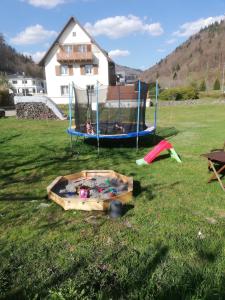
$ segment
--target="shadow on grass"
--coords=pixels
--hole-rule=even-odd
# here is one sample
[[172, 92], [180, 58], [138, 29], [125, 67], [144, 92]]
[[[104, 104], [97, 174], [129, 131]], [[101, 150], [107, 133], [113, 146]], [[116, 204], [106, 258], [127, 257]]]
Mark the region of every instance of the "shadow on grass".
[[[135, 164], [135, 160], [137, 155], [135, 151], [127, 151], [122, 148], [117, 151], [111, 150], [112, 146], [116, 146], [116, 143], [107, 146], [110, 148], [102, 149], [102, 155], [97, 161], [95, 158], [95, 152], [92, 150], [97, 149], [79, 140], [80, 147], [85, 151], [77, 158], [71, 157], [71, 151], [67, 144], [65, 147], [56, 149], [53, 145], [40, 144], [35, 150], [35, 152], [28, 152], [30, 156], [21, 156], [21, 152], [7, 152], [7, 160], [0, 162], [0, 179], [2, 188], [0, 195], [0, 200], [14, 201], [19, 200], [28, 200], [43, 199], [43, 197], [36, 197], [36, 191], [40, 196], [40, 188], [44, 192], [46, 187], [36, 187], [33, 193], [27, 193], [27, 189], [31, 190], [31, 185], [42, 181], [47, 176], [55, 175], [55, 177], [59, 175], [64, 175], [65, 170], [71, 170], [71, 167], [76, 163], [74, 171], [83, 169], [85, 164], [85, 168], [89, 168], [93, 169], [93, 165], [101, 168], [105, 163], [111, 166], [120, 166], [124, 163], [124, 170], [125, 174], [130, 167], [123, 162], [129, 162], [129, 164]], [[156, 135], [154, 139], [157, 142], [166, 136], [172, 136], [178, 133], [177, 129], [173, 128], [163, 128], [159, 131], [161, 135]], [[140, 140], [141, 147], [150, 147], [153, 141], [151, 137], [147, 137]], [[134, 183], [134, 197], [138, 196], [143, 190], [138, 183]], [[5, 144], [13, 139], [20, 137], [20, 133], [16, 135], [13, 135], [4, 140]], [[135, 145], [127, 141], [123, 141], [127, 144], [123, 144], [119, 147], [131, 147]], [[12, 186], [13, 190], [18, 184], [18, 190], [14, 195], [10, 190]], [[152, 198], [151, 191], [152, 190], [148, 189], [150, 196]], [[9, 145], [7, 149], [11, 149]], [[135, 171], [133, 176], [136, 176]]]
[[44, 201], [45, 199], [45, 195], [44, 197], [40, 196], [32, 195], [25, 193], [18, 194], [14, 193], [7, 193], [7, 192], [3, 194], [0, 194], [0, 201], [29, 201], [40, 200]]
[[[207, 287], [203, 287], [208, 276], [206, 275], [203, 267], [195, 267], [191, 264], [171, 260], [168, 246], [164, 245], [160, 243], [155, 246], [151, 246], [142, 253], [128, 246], [117, 243], [115, 245], [106, 249], [100, 247], [96, 245], [85, 255], [79, 252], [69, 253], [64, 253], [71, 262], [59, 268], [57, 263], [57, 259], [46, 261], [46, 272], [43, 277], [37, 279], [39, 268], [33, 268], [41, 255], [43, 260], [43, 255], [48, 255], [52, 250], [56, 256], [56, 249], [51, 249], [51, 247], [38, 249], [37, 253], [39, 256], [34, 256], [34, 261], [29, 262], [31, 274], [29, 278], [29, 284], [17, 278], [17, 286], [13, 285], [13, 281], [9, 280], [8, 289], [1, 293], [1, 299], [107, 299], [190, 299], [194, 298], [209, 299], [216, 299], [215, 295], [220, 295], [219, 299], [224, 299], [225, 289], [225, 279], [223, 274], [217, 281], [212, 280]], [[4, 271], [11, 279], [11, 274], [6, 273], [10, 270], [5, 269]], [[23, 258], [20, 262], [20, 269], [22, 266]]]
[[0, 139], [0, 143], [1, 145], [6, 144], [16, 138], [20, 137], [22, 134], [16, 134], [6, 137]]
[[[85, 297], [96, 299], [101, 294], [104, 299], [117, 299], [121, 297], [126, 299], [128, 295], [136, 294], [136, 291], [145, 290], [152, 275], [156, 269], [166, 259], [168, 251], [168, 246], [159, 246], [156, 250], [150, 249], [142, 254], [135, 250], [130, 249], [121, 245], [118, 249], [111, 249], [111, 255], [105, 255], [101, 258], [99, 258], [99, 249], [97, 249], [93, 252], [93, 256], [88, 259], [81, 258], [68, 269], [52, 277], [39, 287], [36, 291], [40, 297], [45, 297], [48, 295], [48, 291], [56, 289], [60, 286], [66, 285], [69, 279], [73, 282], [71, 289], [76, 288], [76, 292], [73, 296], [79, 295], [82, 292]], [[129, 276], [125, 278], [120, 277], [117, 270], [110, 267], [110, 262], [115, 261], [116, 260], [121, 261], [121, 264], [128, 269]]]

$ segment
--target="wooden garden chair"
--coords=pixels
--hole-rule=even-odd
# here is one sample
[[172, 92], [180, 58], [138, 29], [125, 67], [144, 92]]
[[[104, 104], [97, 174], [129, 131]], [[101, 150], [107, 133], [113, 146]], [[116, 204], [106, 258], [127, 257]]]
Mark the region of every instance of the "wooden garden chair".
[[208, 183], [209, 183], [213, 180], [217, 179], [224, 192], [225, 190], [225, 186], [222, 182], [221, 180], [224, 176], [225, 168], [225, 144], [224, 142], [224, 147], [221, 149], [215, 149], [211, 152], [206, 154], [203, 154], [202, 156], [207, 158], [208, 160], [208, 169], [213, 171], [213, 173], [211, 177], [209, 178]]

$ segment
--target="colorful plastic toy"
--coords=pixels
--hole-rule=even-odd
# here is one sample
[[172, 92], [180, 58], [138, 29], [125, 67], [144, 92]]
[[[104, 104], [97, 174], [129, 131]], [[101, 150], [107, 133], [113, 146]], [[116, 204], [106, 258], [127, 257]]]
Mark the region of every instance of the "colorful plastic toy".
[[181, 163], [181, 160], [176, 152], [173, 147], [171, 143], [170, 144], [167, 140], [163, 140], [155, 146], [144, 158], [137, 160], [136, 161], [136, 162], [138, 165], [149, 164], [163, 151], [168, 150], [172, 159], [173, 157], [177, 162]]

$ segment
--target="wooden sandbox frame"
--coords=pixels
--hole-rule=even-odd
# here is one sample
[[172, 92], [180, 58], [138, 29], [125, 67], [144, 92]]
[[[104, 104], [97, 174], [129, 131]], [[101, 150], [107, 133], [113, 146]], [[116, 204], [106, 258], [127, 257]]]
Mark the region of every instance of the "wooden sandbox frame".
[[[119, 200], [124, 204], [129, 202], [132, 200], [133, 184], [133, 177], [128, 177], [112, 170], [83, 170], [83, 171], [76, 173], [68, 175], [62, 176], [57, 177], [47, 188], [48, 198], [55, 202], [66, 210], [72, 210], [70, 209], [89, 211], [95, 210], [102, 211], [107, 210], [111, 201], [114, 200]], [[60, 196], [53, 191], [55, 186], [61, 182], [67, 180], [75, 180], [81, 178], [90, 179], [96, 176], [99, 176], [112, 178], [116, 178], [122, 181], [128, 185], [128, 190], [120, 193], [121, 194], [106, 199], [92, 198], [84, 199], [72, 197], [66, 198]]]

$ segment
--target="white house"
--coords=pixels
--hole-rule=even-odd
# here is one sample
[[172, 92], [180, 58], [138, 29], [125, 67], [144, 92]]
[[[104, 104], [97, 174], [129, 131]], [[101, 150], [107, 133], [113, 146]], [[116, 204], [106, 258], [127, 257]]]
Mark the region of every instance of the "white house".
[[32, 95], [38, 94], [42, 93], [42, 94], [46, 93], [46, 84], [45, 80], [38, 78], [34, 78], [16, 74], [14, 75], [8, 75], [8, 80], [13, 89], [15, 93], [15, 94]]
[[71, 17], [49, 49], [39, 64], [45, 67], [45, 71], [47, 86], [47, 92], [49, 97], [58, 104], [61, 103], [68, 103], [68, 84], [74, 82], [79, 88], [86, 89], [90, 89], [95, 85], [97, 81], [104, 86], [115, 85], [116, 81], [115, 70], [115, 64], [109, 57], [106, 51], [103, 50], [74, 17]]

